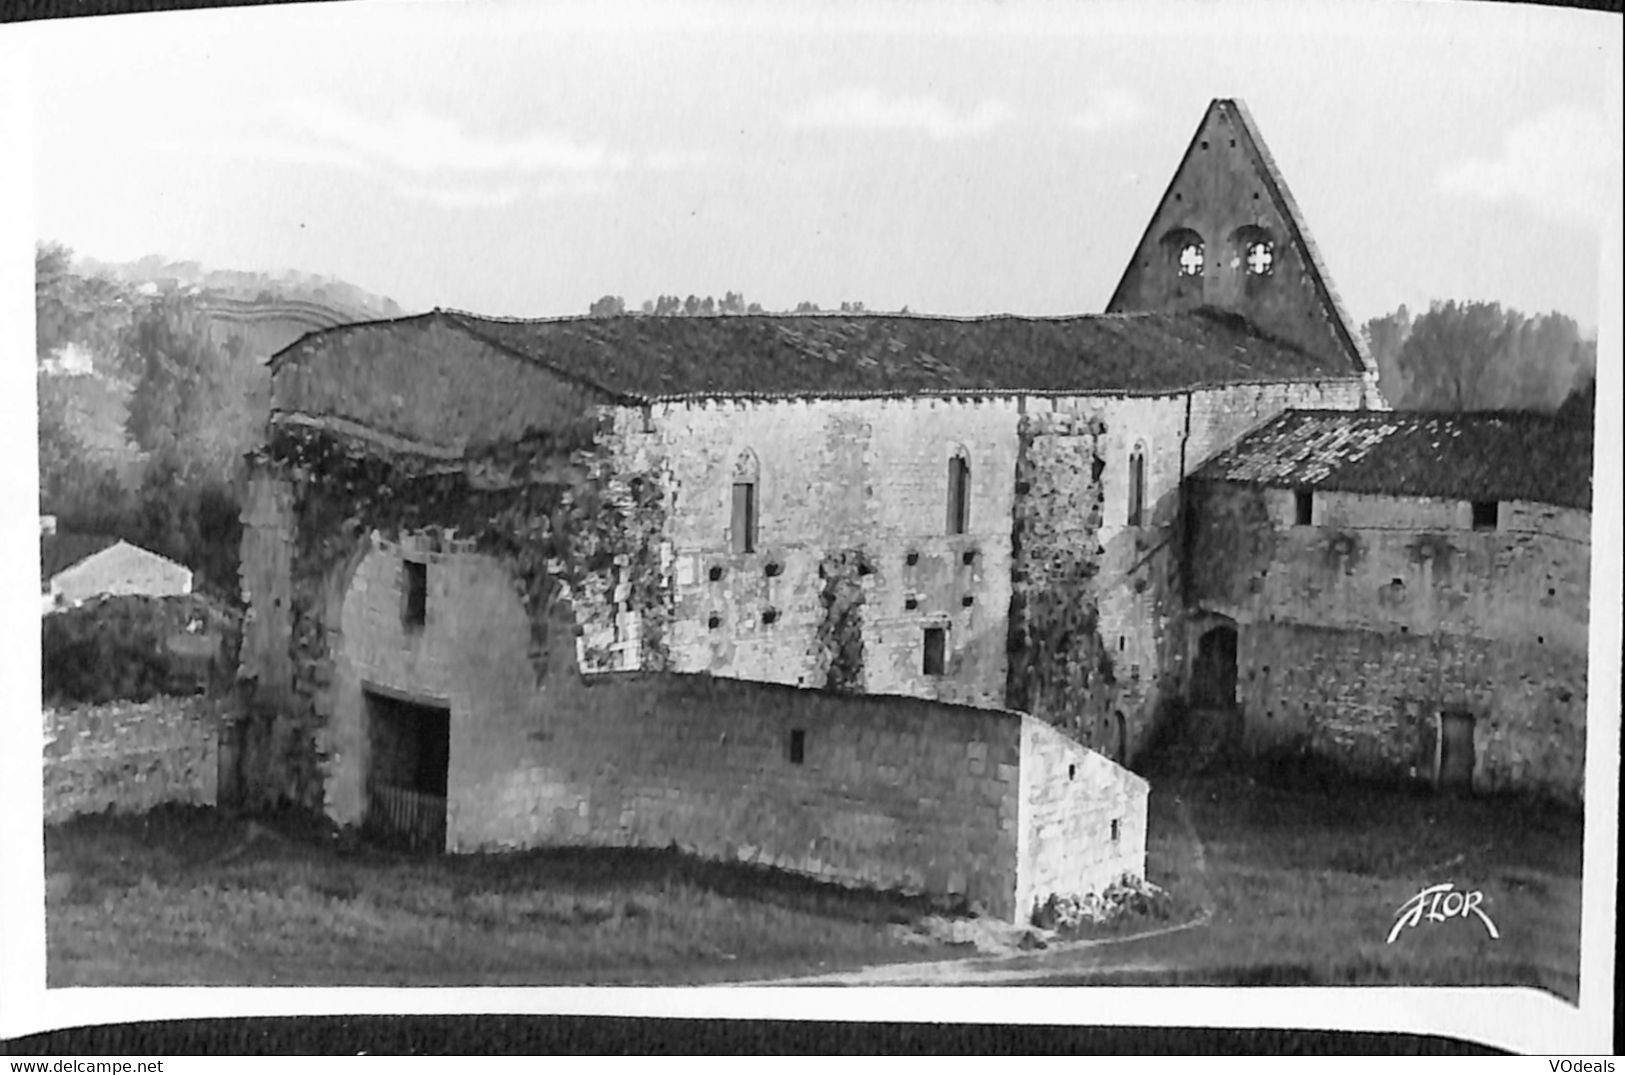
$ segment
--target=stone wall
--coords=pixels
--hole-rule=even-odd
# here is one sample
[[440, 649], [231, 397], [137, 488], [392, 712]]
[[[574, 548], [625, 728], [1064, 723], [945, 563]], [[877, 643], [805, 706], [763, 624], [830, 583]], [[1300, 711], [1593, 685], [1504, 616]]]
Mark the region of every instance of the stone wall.
[[1238, 624], [1238, 693], [1248, 738], [1256, 745], [1304, 745], [1366, 773], [1432, 778], [1439, 712], [1459, 709], [1475, 716], [1475, 786], [1487, 790], [1522, 788], [1573, 801], [1581, 798], [1590, 587], [1590, 513], [1524, 502], [1502, 502], [1496, 530], [1474, 530], [1470, 504], [1461, 501], [1315, 491], [1310, 525], [1296, 525], [1293, 490], [1203, 481], [1191, 491], [1190, 599], [1201, 612], [1227, 616]]
[[221, 701], [197, 695], [185, 698], [163, 697], [140, 703], [124, 702], [44, 710], [44, 754], [45, 822], [60, 822], [75, 815], [95, 812], [139, 813], [167, 803], [213, 805], [216, 800]]
[[376, 546], [409, 544], [421, 561], [475, 549], [502, 562], [509, 575], [503, 585], [520, 597], [530, 623], [529, 663], [535, 675], [546, 644], [546, 611], [560, 595], [570, 594], [579, 618], [583, 663], [590, 668], [618, 668], [617, 634], [632, 625], [643, 666], [662, 667], [668, 606], [662, 477], [639, 471], [623, 437], [614, 436], [616, 410], [566, 416], [561, 428], [463, 455], [401, 449], [382, 442], [376, 432], [324, 419], [272, 420], [270, 442], [254, 456], [244, 514], [242, 584], [250, 613], [241, 668], [252, 701], [240, 740], [249, 806], [288, 801], [319, 808], [327, 794], [323, 773], [335, 714], [333, 642], [340, 627], [342, 601], [360, 561]]
[[1023, 716], [1021, 736], [1019, 885], [1016, 900], [1018, 911], [1025, 917], [1052, 895], [1080, 895], [1101, 889], [1126, 876], [1144, 879], [1149, 785], [1144, 779], [1069, 738], [1035, 717]]
[[[1107, 307], [1109, 313], [1137, 310], [1181, 311], [1210, 306], [1236, 312], [1262, 328], [1293, 343], [1335, 368], [1343, 363], [1351, 375], [1363, 373], [1355, 345], [1340, 332], [1329, 279], [1323, 278], [1297, 209], [1235, 103], [1216, 101], [1206, 114]], [[1270, 244], [1272, 263], [1264, 274], [1248, 271], [1248, 246], [1256, 240]], [[1181, 270], [1180, 251], [1191, 240], [1203, 246], [1204, 262], [1193, 275]]]
[[[463, 851], [562, 844], [677, 846], [706, 857], [762, 863], [834, 881], [961, 896], [1004, 918], [1030, 909], [1016, 900], [1017, 873], [1037, 896], [1131, 868], [1136, 831], [1143, 852], [1143, 783], [1055, 731], [1024, 730], [1022, 715], [907, 698], [841, 694], [723, 678], [651, 672], [581, 674], [577, 647], [554, 644], [539, 679], [531, 671], [528, 619], [504, 564], [480, 553], [454, 550], [429, 559], [426, 621], [420, 628], [402, 624], [401, 549], [379, 542], [354, 567], [334, 634], [333, 729], [322, 745], [327, 761], [327, 811], [340, 823], [364, 819], [370, 751], [368, 692], [449, 711], [448, 848]], [[1125, 817], [1120, 846], [1095, 838], [1071, 812]], [[1018, 831], [1023, 801], [1033, 808], [1037, 835], [1018, 870]], [[573, 616], [561, 605], [550, 638], [563, 643]], [[1042, 773], [1023, 776], [1028, 741]]]
[[1365, 777], [1430, 781], [1436, 771], [1440, 712], [1463, 710], [1474, 715], [1472, 787], [1483, 792], [1523, 791], [1578, 805], [1583, 800], [1587, 665], [1583, 651], [1446, 633], [1419, 635], [1256, 621], [1240, 629], [1238, 641], [1238, 699], [1244, 711], [1247, 742], [1254, 750], [1310, 751]]
[[[994, 706], [1004, 704], [1006, 624], [1010, 599], [1010, 547], [1017, 408], [1014, 399], [696, 401], [657, 408], [653, 420], [670, 477], [674, 617], [670, 651], [674, 669], [823, 688], [835, 663], [838, 678], [869, 691]], [[758, 476], [758, 542], [754, 552], [733, 552], [730, 539], [732, 485], [742, 458]], [[970, 510], [965, 534], [947, 533], [948, 460], [962, 450], [970, 465]], [[945, 674], [925, 674], [922, 647], [926, 627], [946, 629]], [[842, 636], [855, 637], [844, 659], [833, 658]]]

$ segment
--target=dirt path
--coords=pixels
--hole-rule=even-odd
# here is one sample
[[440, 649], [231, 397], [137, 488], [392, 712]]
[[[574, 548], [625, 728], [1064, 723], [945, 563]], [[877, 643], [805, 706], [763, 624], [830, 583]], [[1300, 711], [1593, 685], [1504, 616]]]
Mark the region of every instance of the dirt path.
[[1193, 870], [1199, 879], [1199, 911], [1191, 920], [1119, 937], [1062, 941], [1046, 939], [1047, 947], [1030, 951], [1015, 947], [1017, 936], [1040, 934], [1032, 929], [1007, 928], [1012, 950], [941, 961], [870, 966], [859, 970], [804, 977], [738, 982], [731, 984], [755, 986], [835, 986], [1001, 985], [1042, 982], [1056, 977], [1075, 978], [1081, 974], [1136, 972], [1153, 972], [1172, 969], [1165, 964], [1147, 960], [1142, 949], [1154, 939], [1206, 927], [1214, 914], [1207, 884], [1205, 853], [1184, 802], [1176, 802], [1179, 820], [1194, 847]]

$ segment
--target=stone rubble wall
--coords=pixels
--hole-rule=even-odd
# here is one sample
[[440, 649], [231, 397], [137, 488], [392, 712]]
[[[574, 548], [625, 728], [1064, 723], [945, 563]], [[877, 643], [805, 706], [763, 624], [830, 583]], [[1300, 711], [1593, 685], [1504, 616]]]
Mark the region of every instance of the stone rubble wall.
[[1308, 748], [1364, 774], [1432, 779], [1440, 711], [1460, 709], [1475, 715], [1475, 787], [1481, 790], [1528, 790], [1573, 803], [1582, 798], [1589, 634], [1590, 512], [1522, 502], [1501, 503], [1497, 530], [1473, 530], [1470, 504], [1455, 500], [1316, 492], [1313, 525], [1296, 525], [1293, 490], [1206, 481], [1193, 490], [1191, 599], [1206, 612], [1231, 617], [1238, 626], [1237, 691], [1247, 740], [1259, 749]]
[[168, 803], [215, 805], [217, 788], [219, 740], [223, 703], [215, 698], [199, 697], [163, 697], [140, 703], [124, 702], [43, 710], [45, 821], [53, 824], [83, 813], [140, 813]]

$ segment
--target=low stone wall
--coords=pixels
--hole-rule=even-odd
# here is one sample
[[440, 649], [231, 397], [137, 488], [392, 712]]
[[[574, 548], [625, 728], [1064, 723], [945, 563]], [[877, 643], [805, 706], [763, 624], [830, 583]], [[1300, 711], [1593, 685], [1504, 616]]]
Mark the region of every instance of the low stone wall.
[[1022, 717], [1017, 910], [1024, 917], [1052, 895], [1075, 896], [1097, 892], [1126, 876], [1144, 879], [1149, 782], [1032, 716]]
[[542, 722], [510, 729], [493, 726], [460, 737], [453, 709], [450, 846], [454, 850], [565, 844], [675, 846], [704, 857], [759, 863], [832, 881], [963, 897], [993, 916], [1014, 916], [1020, 715], [903, 698], [838, 695], [789, 687], [674, 673], [612, 673], [581, 677], [572, 671], [553, 677], [542, 693]]
[[201, 696], [188, 698], [162, 697], [142, 703], [127, 702], [44, 710], [45, 822], [61, 822], [75, 815], [96, 812], [139, 813], [166, 803], [215, 804], [218, 773], [218, 746], [222, 701]]

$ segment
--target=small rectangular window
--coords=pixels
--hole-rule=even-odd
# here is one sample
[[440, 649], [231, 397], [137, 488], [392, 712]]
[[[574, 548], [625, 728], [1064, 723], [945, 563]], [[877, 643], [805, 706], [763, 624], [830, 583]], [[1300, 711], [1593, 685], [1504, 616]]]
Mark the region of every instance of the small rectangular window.
[[733, 488], [732, 533], [733, 550], [738, 553], [753, 553], [757, 545], [757, 519], [756, 484], [752, 483], [734, 483]]
[[1476, 501], [1471, 503], [1472, 529], [1477, 530], [1492, 531], [1498, 529], [1499, 501]]
[[923, 674], [931, 676], [940, 676], [944, 674], [945, 660], [946, 629], [941, 627], [929, 627], [924, 629], [923, 664]]
[[794, 729], [790, 732], [789, 749], [789, 759], [792, 764], [803, 764], [805, 757], [805, 744], [806, 734], [804, 729]]
[[403, 622], [410, 627], [421, 627], [426, 623], [427, 563], [409, 560], [404, 562], [403, 586], [404, 592]]
[[969, 499], [969, 462], [963, 455], [957, 455], [949, 460], [947, 522], [947, 530], [949, 534], [965, 534], [968, 529]]
[[1110, 822], [1110, 840], [1115, 843], [1120, 841], [1121, 837], [1121, 819], [1113, 819]]
[[1300, 489], [1295, 491], [1295, 524], [1299, 526], [1308, 526], [1313, 524], [1313, 491], [1308, 489]]

